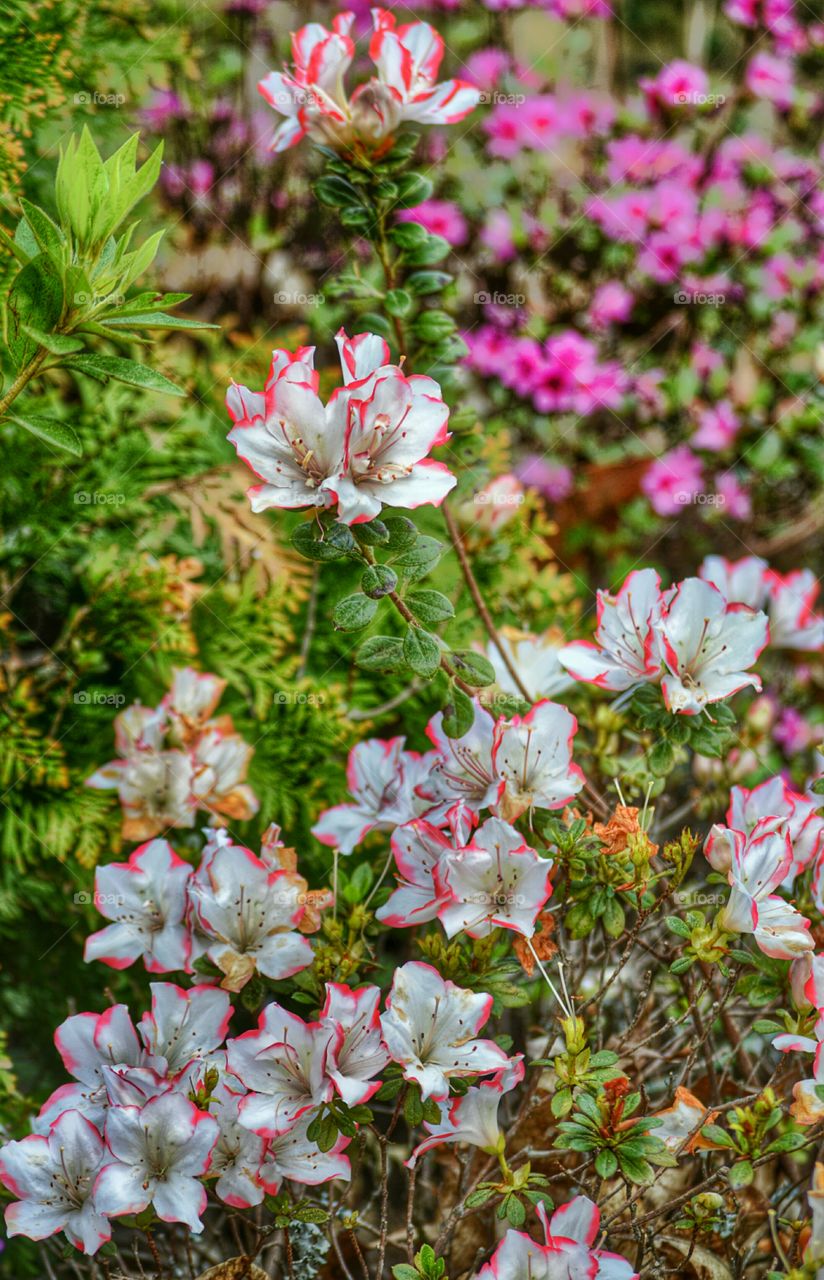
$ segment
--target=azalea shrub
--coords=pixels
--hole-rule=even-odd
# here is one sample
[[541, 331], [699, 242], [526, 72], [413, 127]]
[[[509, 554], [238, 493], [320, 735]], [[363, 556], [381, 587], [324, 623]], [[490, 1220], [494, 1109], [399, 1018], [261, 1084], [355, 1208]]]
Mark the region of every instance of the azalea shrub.
[[[699, 6], [665, 61], [643, 17], [596, 0], [320, 12], [290, 31], [284, 7], [234, 0], [187, 58], [172, 50], [175, 21], [158, 9], [160, 78], [132, 105], [137, 124], [169, 139], [139, 164], [140, 136], [96, 140], [97, 112], [63, 144], [48, 186], [28, 118], [9, 199], [0, 426], [12, 464], [0, 487], [10, 535], [3, 551], [0, 934], [8, 945], [0, 989], [9, 1038], [0, 1040], [0, 1167], [6, 1234], [0, 1269], [12, 1277], [223, 1280], [646, 1280], [669, 1275], [814, 1280], [824, 1272], [824, 716], [824, 615], [819, 611], [822, 205], [819, 91], [824, 21], [790, 0], [729, 0], [711, 22]], [[264, 48], [271, 63], [250, 106], [247, 76]], [[191, 289], [174, 287], [193, 258]]]

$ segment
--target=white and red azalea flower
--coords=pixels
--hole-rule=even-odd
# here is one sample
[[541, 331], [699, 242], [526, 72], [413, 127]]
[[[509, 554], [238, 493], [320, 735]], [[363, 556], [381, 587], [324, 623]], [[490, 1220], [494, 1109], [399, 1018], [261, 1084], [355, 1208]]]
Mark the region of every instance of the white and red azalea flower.
[[476, 106], [482, 96], [475, 86], [461, 80], [436, 81], [445, 46], [441, 37], [428, 23], [420, 22], [397, 26], [394, 14], [377, 8], [373, 10], [374, 32], [368, 50], [379, 74], [360, 84], [349, 98], [343, 80], [356, 52], [352, 32], [355, 14], [347, 11], [335, 17], [331, 31], [314, 21], [292, 35], [293, 66], [286, 72], [271, 72], [257, 86], [268, 103], [285, 118], [273, 137], [271, 148], [278, 153], [294, 145], [306, 136], [331, 145], [350, 146], [358, 142], [371, 146], [384, 142], [405, 121], [427, 124], [453, 123], [462, 119]]
[[189, 885], [189, 898], [197, 931], [203, 936], [201, 942], [206, 954], [224, 975], [221, 984], [228, 991], [240, 991], [256, 972], [274, 981], [291, 976], [312, 963], [312, 945], [297, 929], [304, 912], [301, 890], [290, 872], [270, 869], [247, 848], [230, 843], [220, 843], [214, 847]]
[[749, 834], [761, 819], [772, 817], [785, 826], [790, 838], [793, 854], [792, 864], [784, 883], [785, 887], [791, 887], [795, 877], [813, 863], [818, 870], [824, 849], [824, 817], [819, 816], [817, 804], [808, 797], [793, 790], [782, 776], [776, 775], [750, 789], [735, 785], [731, 790], [727, 821], [729, 827]]
[[22, 1235], [34, 1240], [43, 1240], [62, 1230], [70, 1242], [83, 1252], [92, 1255], [111, 1238], [111, 1228], [105, 1213], [99, 1206], [96, 1194], [96, 1177], [109, 1154], [98, 1129], [77, 1111], [67, 1111], [56, 1120], [48, 1136], [31, 1135], [20, 1141], [9, 1142], [0, 1151], [0, 1180], [16, 1199], [4, 1209], [8, 1236]]
[[134, 704], [115, 718], [115, 743], [120, 756], [97, 770], [85, 783], [95, 789], [117, 789], [123, 812], [122, 836], [127, 840], [144, 841], [171, 829], [192, 828], [198, 810], [244, 822], [259, 809], [257, 798], [244, 779], [254, 750], [235, 730], [230, 715], [212, 717], [227, 683], [213, 674], [174, 668], [171, 688], [155, 709]]
[[133, 852], [126, 863], [112, 863], [97, 869], [95, 876], [95, 903], [100, 913], [113, 923], [88, 937], [84, 953], [86, 961], [98, 959], [116, 969], [126, 968], [142, 957], [147, 970], [156, 973], [187, 969], [192, 945], [185, 923], [188, 883], [192, 874], [192, 868], [178, 857], [167, 840], [156, 839], [148, 842]]
[[261, 1203], [264, 1196], [264, 1189], [259, 1175], [267, 1147], [266, 1140], [240, 1124], [239, 1111], [242, 1095], [234, 1090], [222, 1079], [210, 1097], [210, 1109], [219, 1126], [219, 1135], [210, 1160], [208, 1175], [217, 1177], [214, 1187], [215, 1192], [222, 1201], [236, 1208], [248, 1208]]
[[325, 1152], [321, 1152], [316, 1144], [307, 1137], [307, 1129], [312, 1117], [306, 1114], [287, 1132], [271, 1139], [267, 1145], [267, 1152], [259, 1172], [260, 1179], [266, 1191], [273, 1195], [277, 1194], [284, 1180], [288, 1179], [306, 1185], [318, 1185], [336, 1178], [348, 1181], [351, 1175], [350, 1159], [342, 1153], [349, 1144], [350, 1139], [340, 1134], [331, 1148]]
[[579, 766], [572, 762], [573, 741], [578, 721], [566, 707], [543, 699], [525, 715], [499, 721], [496, 727], [492, 760], [495, 769], [505, 786], [497, 805], [500, 815], [511, 821], [532, 808], [560, 809], [567, 805], [584, 785], [584, 776]]
[[446, 833], [424, 819], [417, 819], [397, 828], [391, 838], [391, 846], [398, 874], [397, 887], [386, 902], [376, 912], [376, 918], [391, 928], [410, 927], [436, 919], [442, 906], [450, 901], [451, 895], [448, 889], [436, 882], [436, 871], [443, 857], [453, 851], [453, 846]]
[[333, 392], [326, 406], [320, 401], [312, 348], [301, 348], [294, 356], [283, 350], [275, 350], [267, 384], [261, 394], [233, 384], [227, 396], [227, 406], [234, 425], [228, 436], [241, 458], [263, 482], [247, 491], [253, 510], [338, 506], [338, 519], [347, 524], [371, 521], [385, 505], [408, 508], [441, 503], [457, 481], [445, 464], [428, 457], [432, 449], [448, 441], [448, 411], [438, 384], [424, 375], [405, 376], [400, 366], [390, 364], [389, 346], [375, 335], [361, 334], [350, 340], [341, 332], [338, 336], [344, 383]]
[[[556, 634], [551, 630], [540, 636], [522, 632], [510, 627], [502, 627], [498, 636], [511, 665], [517, 673], [521, 684], [532, 702], [545, 698], [554, 698], [574, 684], [574, 678], [564, 667], [559, 658], [563, 647]], [[522, 690], [515, 681], [497, 645], [490, 641], [486, 649], [486, 655], [494, 669], [497, 685], [505, 692], [518, 697], [523, 697]]]
[[353, 801], [324, 810], [311, 832], [324, 844], [349, 855], [371, 830], [389, 831], [412, 820], [431, 805], [431, 799], [419, 793], [422, 776], [419, 755], [404, 751], [404, 738], [395, 738], [388, 740], [370, 739], [357, 744], [350, 752], [347, 769], [347, 781]]
[[668, 670], [661, 680], [666, 706], [673, 712], [690, 715], [701, 714], [708, 705], [727, 698], [744, 687], [762, 688], [759, 677], [748, 671], [768, 642], [769, 630], [767, 616], [744, 605], [727, 602], [717, 587], [698, 578], [688, 578], [666, 594], [657, 630], [661, 656]]
[[459, 738], [451, 738], [443, 731], [443, 712], [436, 713], [428, 723], [426, 732], [436, 751], [432, 772], [432, 783], [438, 799], [446, 809], [462, 800], [473, 813], [494, 806], [499, 799], [504, 786], [493, 761], [496, 720], [475, 698], [473, 702], [474, 717], [471, 728]]
[[319, 1020], [322, 1031], [328, 1031], [324, 1068], [336, 1091], [348, 1106], [366, 1103], [380, 1087], [380, 1080], [375, 1080], [390, 1060], [382, 1038], [379, 1008], [381, 993], [379, 987], [369, 986], [354, 990], [344, 984], [326, 983], [326, 998]]
[[105, 1162], [94, 1185], [94, 1200], [100, 1212], [113, 1216], [140, 1213], [151, 1204], [160, 1219], [167, 1222], [183, 1222], [195, 1234], [203, 1230], [200, 1216], [206, 1207], [207, 1193], [199, 1178], [208, 1170], [210, 1157], [219, 1137], [219, 1125], [213, 1117], [200, 1110], [181, 1094], [170, 1092], [149, 1101], [142, 1108], [130, 1106], [111, 1108], [107, 1114], [105, 1135], [111, 1158]]
[[333, 1085], [325, 1070], [328, 1031], [318, 1023], [308, 1024], [276, 1003], [265, 1006], [259, 1018], [258, 1028], [227, 1042], [228, 1068], [250, 1092], [241, 1101], [239, 1116], [242, 1125], [263, 1137], [273, 1138], [289, 1131], [302, 1115], [329, 1100], [333, 1091]]
[[824, 647], [824, 617], [814, 611], [821, 584], [810, 569], [802, 569], [783, 574], [770, 570], [765, 575], [767, 589], [771, 644], [776, 647], [818, 652]]
[[502, 1097], [522, 1082], [525, 1073], [522, 1055], [516, 1055], [508, 1066], [477, 1086], [470, 1086], [465, 1094], [440, 1103], [441, 1117], [437, 1124], [423, 1122], [429, 1136], [416, 1147], [406, 1165], [413, 1167], [419, 1157], [436, 1146], [452, 1143], [476, 1146], [490, 1155], [504, 1150], [505, 1139], [499, 1123], [498, 1113]]
[[615, 692], [623, 692], [644, 683], [659, 680], [661, 661], [655, 638], [655, 624], [660, 616], [662, 601], [659, 576], [653, 569], [644, 569], [631, 572], [615, 596], [599, 589], [597, 596], [597, 625], [594, 642], [578, 641], [563, 647], [559, 654], [559, 661], [575, 679]]
[[[170, 983], [151, 983], [151, 1010], [144, 1014], [138, 1025], [150, 1066], [164, 1076], [180, 1077], [195, 1063], [209, 1058], [224, 1042], [232, 1012], [231, 1002], [226, 992], [210, 985], [198, 985], [185, 989]], [[95, 1037], [96, 1044], [100, 1039], [99, 1030]]]
[[557, 1210], [548, 1219], [542, 1205], [536, 1210], [544, 1225], [545, 1243], [541, 1244], [522, 1232], [509, 1230], [488, 1263], [477, 1273], [475, 1280], [562, 1280], [637, 1280], [632, 1265], [620, 1255], [593, 1248], [600, 1226], [600, 1214], [596, 1204], [584, 1196], [579, 1196]]
[[781, 959], [793, 959], [815, 947], [809, 931], [809, 922], [786, 900], [773, 892], [784, 880], [792, 864], [792, 846], [789, 834], [774, 818], [760, 819], [750, 834], [714, 826], [707, 839], [706, 850], [708, 859], [717, 870], [725, 870], [732, 889], [729, 900], [721, 914], [721, 925], [731, 932], [752, 934], [759, 948], [767, 955]]
[[770, 566], [758, 556], [748, 556], [733, 562], [719, 555], [707, 555], [698, 570], [698, 577], [716, 587], [729, 603], [743, 604], [755, 610], [762, 609], [767, 599], [768, 588], [766, 575]]
[[409, 962], [396, 970], [381, 1021], [383, 1039], [392, 1059], [403, 1067], [404, 1078], [419, 1083], [423, 1098], [445, 1098], [449, 1090], [449, 1078], [470, 1075], [484, 1075], [506, 1068], [509, 1058], [493, 1041], [475, 1038], [490, 1016], [493, 1000], [491, 996], [464, 989], [443, 978], [432, 966], [418, 962]]
[[484, 937], [500, 926], [530, 938], [533, 934], [537, 917], [551, 894], [551, 862], [540, 858], [515, 828], [493, 816], [476, 830], [468, 847], [447, 852], [438, 863], [436, 878], [450, 896], [437, 913], [449, 938], [462, 931], [473, 937]]

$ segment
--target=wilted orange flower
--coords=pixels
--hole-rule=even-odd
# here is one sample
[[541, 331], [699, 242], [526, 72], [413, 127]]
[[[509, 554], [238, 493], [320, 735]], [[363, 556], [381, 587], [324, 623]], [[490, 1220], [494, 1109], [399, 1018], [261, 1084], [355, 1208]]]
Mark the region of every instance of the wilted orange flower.
[[551, 938], [555, 925], [554, 917], [550, 912], [546, 911], [538, 915], [536, 922], [536, 930], [531, 939], [532, 949], [526, 939], [519, 935], [514, 942], [514, 951], [527, 976], [532, 977], [536, 964], [534, 952], [542, 962], [549, 959], [556, 953], [557, 947]]

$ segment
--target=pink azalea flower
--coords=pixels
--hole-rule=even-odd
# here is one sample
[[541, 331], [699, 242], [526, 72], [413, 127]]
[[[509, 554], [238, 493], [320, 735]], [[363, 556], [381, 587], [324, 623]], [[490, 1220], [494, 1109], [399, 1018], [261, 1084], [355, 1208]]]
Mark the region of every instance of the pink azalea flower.
[[690, 502], [701, 489], [703, 481], [701, 460], [685, 445], [680, 445], [653, 462], [644, 474], [641, 486], [656, 513], [665, 517], [682, 513], [685, 504]]
[[349, 1158], [343, 1154], [351, 1139], [340, 1134], [331, 1148], [325, 1152], [321, 1152], [316, 1143], [307, 1138], [307, 1129], [313, 1117], [306, 1114], [286, 1133], [273, 1137], [267, 1145], [267, 1152], [258, 1175], [268, 1195], [277, 1195], [285, 1179], [303, 1185], [319, 1185], [336, 1178], [349, 1181], [352, 1173]]
[[347, 770], [348, 789], [355, 800], [324, 811], [311, 832], [324, 844], [348, 855], [373, 830], [390, 831], [423, 813], [428, 806], [428, 799], [416, 793], [416, 780], [413, 774], [414, 756], [403, 750], [404, 738], [396, 738], [386, 741], [373, 739], [358, 743], [350, 752]]
[[437, 1124], [423, 1122], [429, 1136], [416, 1146], [406, 1165], [413, 1168], [419, 1157], [435, 1147], [448, 1143], [462, 1144], [475, 1146], [488, 1154], [495, 1154], [504, 1149], [505, 1139], [499, 1123], [498, 1114], [502, 1098], [522, 1082], [524, 1075], [523, 1056], [519, 1055], [510, 1061], [508, 1066], [477, 1086], [470, 1086], [465, 1094], [440, 1103], [441, 1117]]
[[789, 110], [793, 104], [794, 96], [793, 70], [791, 62], [787, 59], [762, 50], [753, 54], [748, 63], [745, 76], [746, 85], [755, 97], [765, 99], [771, 102], [781, 110]]
[[384, 1041], [392, 1059], [402, 1065], [404, 1078], [419, 1083], [423, 1098], [443, 1099], [449, 1094], [449, 1078], [489, 1074], [507, 1067], [508, 1057], [493, 1041], [475, 1038], [490, 1016], [493, 1000], [491, 996], [466, 990], [443, 978], [427, 963], [409, 962], [395, 970], [392, 985], [381, 1020]]
[[788, 830], [776, 831], [773, 819], [767, 818], [759, 821], [748, 836], [732, 830], [732, 854], [728, 877], [732, 890], [729, 900], [721, 914], [721, 926], [731, 932], [753, 934], [757, 945], [766, 954], [774, 958], [793, 959], [804, 952], [813, 950], [815, 945], [809, 931], [809, 923], [789, 902], [772, 892], [785, 878], [792, 864], [792, 846]]
[[562, 464], [554, 464], [538, 455], [527, 455], [516, 467], [516, 475], [527, 488], [534, 488], [551, 502], [559, 502], [570, 495], [574, 487], [574, 477], [570, 468]]
[[228, 991], [240, 991], [256, 972], [272, 980], [282, 980], [309, 966], [314, 958], [309, 940], [296, 931], [304, 912], [299, 887], [289, 872], [270, 869], [248, 849], [229, 843], [217, 846], [189, 884], [189, 898], [198, 930], [205, 935], [205, 953], [224, 975], [221, 985]]
[[466, 243], [469, 233], [467, 222], [460, 209], [454, 202], [443, 200], [429, 200], [419, 205], [402, 210], [397, 215], [399, 222], [415, 222], [425, 227], [430, 233], [440, 235], [455, 247]]
[[704, 448], [713, 452], [718, 452], [729, 448], [734, 441], [741, 425], [740, 421], [730, 401], [725, 399], [712, 406], [700, 409], [697, 414], [698, 428], [694, 433], [691, 440], [692, 447]]
[[325, 1070], [339, 1095], [348, 1106], [366, 1103], [381, 1086], [381, 1081], [376, 1079], [390, 1060], [382, 1039], [379, 1009], [381, 994], [379, 987], [369, 986], [354, 990], [344, 984], [326, 983], [326, 998], [320, 1017], [320, 1027], [329, 1032], [326, 1054]]
[[335, 17], [331, 31], [313, 21], [292, 35], [293, 67], [285, 73], [271, 72], [257, 86], [268, 103], [285, 118], [273, 137], [272, 150], [283, 151], [307, 136], [334, 145], [348, 146], [357, 140], [375, 145], [389, 137], [405, 121], [432, 124], [453, 123], [463, 118], [477, 105], [480, 95], [475, 87], [461, 80], [436, 81], [444, 50], [442, 39], [430, 25], [417, 22], [397, 27], [394, 14], [377, 8], [373, 10], [374, 32], [368, 51], [379, 73], [348, 95], [343, 81], [354, 57], [353, 26], [355, 15], [349, 11]]
[[513, 235], [513, 228], [511, 216], [505, 209], [490, 210], [479, 236], [482, 245], [489, 250], [496, 262], [505, 263], [514, 259], [517, 254], [517, 249]]
[[703, 69], [683, 60], [676, 60], [662, 67], [654, 79], [642, 79], [640, 83], [650, 105], [668, 108], [700, 105], [706, 100], [709, 86], [708, 78]]
[[623, 323], [629, 319], [634, 305], [634, 295], [618, 281], [609, 281], [597, 288], [588, 312], [589, 321], [595, 329], [603, 330], [616, 323]]
[[715, 483], [717, 499], [725, 514], [728, 518], [740, 520], [748, 520], [752, 514], [752, 507], [750, 495], [733, 472], [726, 472], [716, 476]]

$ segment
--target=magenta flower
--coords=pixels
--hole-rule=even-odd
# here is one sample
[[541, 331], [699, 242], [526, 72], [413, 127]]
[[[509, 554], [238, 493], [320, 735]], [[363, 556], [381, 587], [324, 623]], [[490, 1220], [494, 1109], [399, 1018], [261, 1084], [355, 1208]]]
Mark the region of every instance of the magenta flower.
[[703, 481], [701, 460], [685, 445], [680, 445], [652, 463], [647, 470], [641, 482], [641, 487], [657, 514], [664, 516], [681, 514], [686, 504], [690, 503], [701, 490]]
[[776, 56], [766, 51], [759, 51], [754, 54], [747, 65], [745, 81], [748, 88], [754, 96], [771, 102], [781, 110], [789, 110], [793, 104], [794, 96], [793, 69], [791, 62], [785, 58]]
[[440, 235], [455, 247], [464, 244], [468, 237], [469, 231], [467, 223], [459, 207], [454, 202], [443, 200], [428, 200], [422, 204], [402, 210], [397, 215], [399, 222], [415, 222], [425, 227], [430, 233]]

